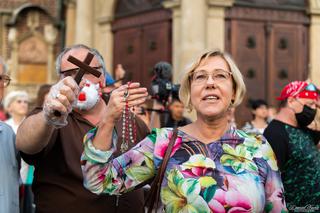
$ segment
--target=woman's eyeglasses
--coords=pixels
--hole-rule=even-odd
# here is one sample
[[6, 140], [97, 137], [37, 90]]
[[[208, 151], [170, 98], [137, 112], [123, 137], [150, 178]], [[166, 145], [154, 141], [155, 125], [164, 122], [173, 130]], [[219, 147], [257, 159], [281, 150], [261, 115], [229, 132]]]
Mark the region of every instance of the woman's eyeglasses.
[[212, 78], [216, 83], [221, 83], [226, 81], [231, 77], [232, 73], [229, 71], [221, 70], [217, 70], [210, 73], [205, 71], [200, 70], [202, 71], [196, 71], [191, 73], [190, 78], [194, 84], [202, 84], [207, 82], [209, 78], [210, 74]]
[[11, 80], [9, 76], [7, 75], [0, 75], [0, 87], [7, 87], [10, 83]]

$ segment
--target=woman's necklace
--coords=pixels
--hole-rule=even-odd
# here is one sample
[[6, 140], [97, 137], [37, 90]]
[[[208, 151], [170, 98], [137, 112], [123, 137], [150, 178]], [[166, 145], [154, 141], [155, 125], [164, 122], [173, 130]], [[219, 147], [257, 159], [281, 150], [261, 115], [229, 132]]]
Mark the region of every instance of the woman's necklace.
[[[126, 91], [124, 96], [124, 100], [126, 103], [123, 109], [122, 118], [122, 143], [120, 149], [120, 150], [122, 153], [126, 152], [129, 148], [129, 144], [135, 144], [136, 142], [136, 131], [137, 133], [136, 127], [135, 114], [131, 112], [129, 107], [128, 100], [129, 95], [128, 91]], [[128, 82], [128, 89], [130, 85], [130, 82]]]

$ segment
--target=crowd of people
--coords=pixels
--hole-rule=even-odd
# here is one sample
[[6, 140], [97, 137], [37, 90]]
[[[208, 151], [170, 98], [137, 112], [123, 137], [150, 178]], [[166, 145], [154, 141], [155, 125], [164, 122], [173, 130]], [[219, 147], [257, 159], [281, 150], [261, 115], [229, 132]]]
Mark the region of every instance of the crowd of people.
[[[285, 212], [308, 208], [309, 212], [320, 212], [320, 153], [318, 148], [320, 139], [320, 127], [317, 123], [316, 114], [320, 106], [320, 92], [315, 84], [305, 81], [294, 81], [287, 84], [277, 98], [279, 102], [278, 112], [263, 99], [249, 100], [252, 117], [242, 126], [237, 124], [234, 116], [246, 93], [246, 87], [240, 70], [229, 54], [219, 51], [207, 51], [194, 60], [185, 72], [180, 84], [179, 95], [171, 95], [165, 102], [152, 98], [148, 92], [149, 88], [142, 87], [139, 82], [127, 82], [125, 69], [120, 65], [116, 65], [115, 80], [106, 69], [104, 59], [96, 49], [79, 44], [64, 49], [57, 57], [56, 66], [58, 80], [54, 85], [41, 85], [36, 100], [31, 101], [26, 91], [14, 91], [4, 95], [4, 89], [9, 86], [11, 80], [5, 62], [0, 59], [0, 99], [3, 105], [0, 126], [0, 211], [11, 213], [56, 212], [138, 212], [151, 211], [149, 193], [155, 191], [156, 199], [151, 199], [156, 211], [176, 212]], [[89, 54], [94, 55], [88, 66], [100, 72], [98, 77], [86, 71], [78, 85], [75, 79], [81, 68], [67, 60], [70, 55], [83, 62]], [[197, 118], [192, 121], [183, 115], [186, 110], [195, 112]], [[32, 101], [34, 108], [29, 108]]]

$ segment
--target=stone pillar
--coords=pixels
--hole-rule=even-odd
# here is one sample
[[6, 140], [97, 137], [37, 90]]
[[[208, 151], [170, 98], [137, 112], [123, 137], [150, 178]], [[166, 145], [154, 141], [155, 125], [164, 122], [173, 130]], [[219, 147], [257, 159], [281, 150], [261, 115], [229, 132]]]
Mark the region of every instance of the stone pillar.
[[311, 23], [310, 24], [310, 45], [309, 50], [310, 60], [309, 65], [310, 63], [310, 68], [309, 77], [315, 84], [319, 86], [320, 84], [320, 59], [319, 61], [320, 51], [319, 47], [320, 45], [320, 0], [310, 0], [309, 5], [309, 10]]
[[173, 49], [173, 71], [174, 69], [173, 78], [175, 82], [180, 79], [184, 72], [187, 64], [198, 54], [205, 49], [206, 45], [206, 25], [207, 7], [206, 0], [199, 0], [195, 1], [191, 0], [174, 0], [172, 1], [166, 1], [163, 3], [166, 8], [172, 9], [173, 13], [173, 43], [172, 41]]
[[200, 0], [196, 1], [190, 0], [181, 0], [181, 13], [180, 40], [181, 44], [180, 49], [180, 64], [179, 71], [182, 72], [185, 70], [186, 65], [190, 63], [190, 61], [194, 58], [196, 54], [198, 54], [204, 50], [206, 46], [206, 21], [207, 11], [206, 0]]
[[95, 0], [94, 9], [95, 20], [94, 31], [94, 42], [93, 46], [100, 52], [103, 57], [105, 61], [106, 67], [108, 72], [111, 74], [113, 73], [113, 40], [112, 23], [114, 16], [114, 9], [116, 6], [116, 0], [107, 0], [109, 1], [101, 0]]
[[[207, 35], [206, 31], [207, 23], [207, 0], [196, 0], [198, 1], [190, 0], [168, 0], [163, 3], [164, 7], [172, 9], [173, 15], [173, 25], [172, 29], [173, 33], [172, 44], [173, 54], [173, 79], [175, 83], [180, 83], [179, 81], [183, 75], [187, 67], [192, 60], [206, 48]], [[196, 115], [193, 113], [189, 114], [188, 112], [187, 116], [192, 119], [195, 119]]]
[[76, 17], [76, 3], [74, 0], [70, 0], [66, 2], [66, 29], [65, 42], [66, 46], [69, 46], [75, 44], [75, 35]]
[[75, 43], [79, 43], [84, 44], [90, 47], [92, 47], [93, 43], [93, 27], [94, 23], [93, 16], [93, 3], [95, 3], [91, 0], [77, 0], [76, 14], [75, 39]]
[[225, 8], [228, 7], [232, 6], [234, 0], [208, 0], [208, 4], [209, 8], [208, 10], [207, 27], [207, 48], [210, 49], [214, 49], [216, 48], [222, 51], [226, 50], [225, 49]]
[[8, 33], [8, 28], [6, 25], [11, 17], [9, 12], [5, 11], [1, 11], [0, 14], [0, 50], [0, 55], [6, 62], [8, 58], [8, 49], [7, 36], [9, 32]]
[[17, 78], [18, 60], [18, 45], [16, 28], [10, 28], [9, 31], [8, 36], [8, 40], [11, 46], [11, 53], [9, 63], [9, 68], [10, 74], [12, 81], [13, 84], [15, 84], [18, 82]]
[[180, 65], [181, 64], [179, 56], [180, 56], [180, 51], [181, 45], [180, 41], [181, 33], [181, 17], [180, 0], [178, 1], [165, 1], [163, 4], [165, 8], [168, 8], [172, 10], [172, 56], [173, 76], [173, 80], [176, 84], [177, 83], [179, 79], [178, 75], [175, 73], [179, 73]]
[[47, 69], [47, 83], [52, 83], [56, 80], [57, 80], [58, 75], [55, 73], [56, 71], [55, 69], [54, 46], [56, 42], [57, 34], [57, 30], [51, 25], [46, 25], [44, 29], [44, 36], [46, 41], [48, 45], [48, 50]]

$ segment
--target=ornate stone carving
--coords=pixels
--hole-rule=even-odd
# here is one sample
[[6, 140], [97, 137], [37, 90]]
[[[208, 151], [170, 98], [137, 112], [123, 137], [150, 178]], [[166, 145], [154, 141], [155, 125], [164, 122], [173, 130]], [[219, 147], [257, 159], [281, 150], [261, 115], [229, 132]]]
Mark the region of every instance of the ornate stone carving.
[[49, 24], [47, 25], [45, 25], [44, 28], [44, 35], [47, 42], [51, 44], [54, 44], [57, 36], [57, 30], [52, 26], [54, 25]]
[[36, 36], [32, 36], [22, 41], [19, 45], [18, 53], [18, 57], [19, 63], [47, 63], [48, 51], [46, 43], [38, 37]]
[[294, 23], [299, 23], [308, 24], [310, 21], [308, 17], [306, 16], [304, 12], [300, 11], [287, 11], [281, 10], [267, 9], [263, 9], [244, 7], [234, 7], [229, 10], [226, 11], [226, 18], [237, 19], [251, 20], [258, 21], [278, 21]]
[[34, 30], [39, 27], [39, 15], [38, 11], [32, 11], [28, 13], [27, 18], [27, 26], [29, 27], [31, 31], [35, 31]]
[[8, 36], [8, 41], [11, 43], [15, 42], [17, 38], [17, 33], [16, 28], [13, 28], [13, 27], [9, 29]]

